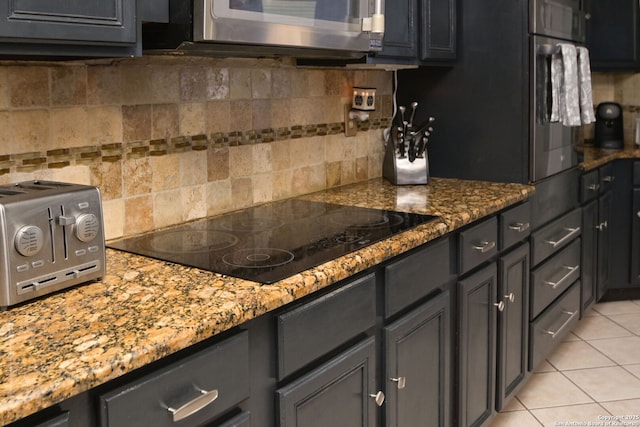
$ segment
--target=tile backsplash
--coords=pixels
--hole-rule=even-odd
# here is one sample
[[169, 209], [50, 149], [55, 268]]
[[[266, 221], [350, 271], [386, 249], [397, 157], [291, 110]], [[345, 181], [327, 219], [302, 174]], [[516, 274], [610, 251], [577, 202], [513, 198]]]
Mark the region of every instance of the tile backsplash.
[[[592, 74], [593, 95], [594, 105], [604, 102], [614, 101], [622, 105], [623, 115], [624, 141], [625, 146], [631, 147], [634, 146], [634, 132], [635, 120], [640, 118], [640, 74], [633, 73], [605, 72], [598, 72]], [[593, 138], [593, 126], [590, 126], [590, 133], [585, 134], [586, 138]]]
[[[102, 192], [107, 239], [117, 238], [258, 204], [381, 176], [383, 152], [382, 130], [390, 123], [392, 99], [392, 74], [387, 71], [308, 68], [296, 68], [290, 60], [188, 58], [152, 56], [132, 59], [58, 62], [0, 62], [0, 180], [2, 184], [33, 179], [49, 179], [97, 185]], [[357, 137], [344, 137], [344, 106], [350, 103], [352, 86], [376, 87], [379, 107], [367, 122], [360, 122]]]

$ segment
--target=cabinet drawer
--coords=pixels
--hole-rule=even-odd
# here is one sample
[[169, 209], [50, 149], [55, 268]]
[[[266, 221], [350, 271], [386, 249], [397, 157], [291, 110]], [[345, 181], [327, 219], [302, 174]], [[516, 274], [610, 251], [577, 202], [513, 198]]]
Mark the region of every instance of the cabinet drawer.
[[371, 274], [350, 283], [336, 290], [313, 301], [298, 307], [277, 317], [278, 350], [278, 378], [282, 379], [314, 360], [345, 343], [350, 339], [372, 327], [375, 323], [375, 276]]
[[243, 412], [238, 415], [224, 422], [215, 425], [215, 427], [251, 427], [250, 412]]
[[634, 162], [633, 171], [633, 185], [636, 186], [640, 186], [640, 161], [636, 161]]
[[595, 198], [599, 193], [600, 186], [599, 179], [599, 175], [598, 170], [594, 170], [583, 174], [580, 179], [581, 184], [580, 187], [580, 202], [583, 203]]
[[581, 234], [581, 209], [576, 209], [571, 212], [561, 217], [544, 227], [531, 234], [532, 258], [532, 266], [535, 266], [570, 243], [575, 238]]
[[571, 330], [577, 322], [579, 317], [580, 299], [580, 281], [577, 281], [556, 301], [535, 320], [530, 326], [530, 334], [531, 340], [530, 347], [529, 370], [533, 371], [551, 352]]
[[497, 254], [498, 249], [497, 245], [498, 233], [497, 218], [493, 217], [478, 224], [464, 231], [459, 234], [459, 264], [459, 273], [463, 274], [475, 267], [488, 260]]
[[[248, 333], [242, 332], [224, 341], [181, 360], [99, 397], [100, 427], [146, 427], [181, 426], [202, 425], [249, 397], [249, 355]], [[194, 412], [190, 410], [202, 408]], [[193, 415], [187, 416], [190, 411]]]
[[451, 278], [450, 255], [450, 247], [449, 238], [428, 245], [428, 246], [385, 267], [385, 316], [389, 317], [416, 301], [442, 286]]
[[576, 239], [568, 246], [560, 252], [542, 264], [531, 273], [531, 287], [530, 314], [532, 320], [536, 317], [556, 298], [560, 295], [576, 280], [580, 277], [581, 243], [580, 239]]
[[502, 213], [498, 216], [499, 226], [500, 250], [504, 250], [525, 239], [530, 235], [531, 229], [531, 207], [529, 202], [526, 202], [520, 205]]

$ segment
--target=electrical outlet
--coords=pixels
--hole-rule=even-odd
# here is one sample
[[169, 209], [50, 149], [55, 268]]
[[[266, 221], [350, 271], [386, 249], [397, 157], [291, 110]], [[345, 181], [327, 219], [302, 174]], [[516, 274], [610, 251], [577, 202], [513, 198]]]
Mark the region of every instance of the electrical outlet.
[[376, 99], [376, 88], [366, 88], [354, 87], [353, 89], [352, 108], [355, 109], [365, 111], [374, 111], [376, 107], [375, 103]]

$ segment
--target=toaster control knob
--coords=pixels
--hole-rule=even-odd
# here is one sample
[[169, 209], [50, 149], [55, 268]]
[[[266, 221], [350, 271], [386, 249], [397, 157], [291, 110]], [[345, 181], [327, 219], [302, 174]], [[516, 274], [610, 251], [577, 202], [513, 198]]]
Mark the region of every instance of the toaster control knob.
[[26, 257], [33, 256], [39, 253], [43, 245], [43, 232], [41, 228], [33, 225], [28, 225], [19, 229], [14, 238], [15, 249], [22, 255]]
[[75, 230], [75, 234], [78, 239], [83, 242], [88, 242], [94, 239], [98, 234], [100, 228], [98, 219], [95, 214], [88, 213], [90, 214], [82, 214], [77, 217], [76, 221]]

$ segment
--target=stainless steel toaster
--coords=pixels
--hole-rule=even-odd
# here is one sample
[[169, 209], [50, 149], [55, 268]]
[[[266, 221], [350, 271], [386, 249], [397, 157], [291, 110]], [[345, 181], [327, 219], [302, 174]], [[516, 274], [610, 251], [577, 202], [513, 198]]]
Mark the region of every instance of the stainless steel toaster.
[[50, 181], [29, 181], [0, 186], [0, 296], [0, 308], [5, 309], [10, 306], [82, 283], [101, 278], [105, 272], [105, 243], [101, 199], [98, 187]]

